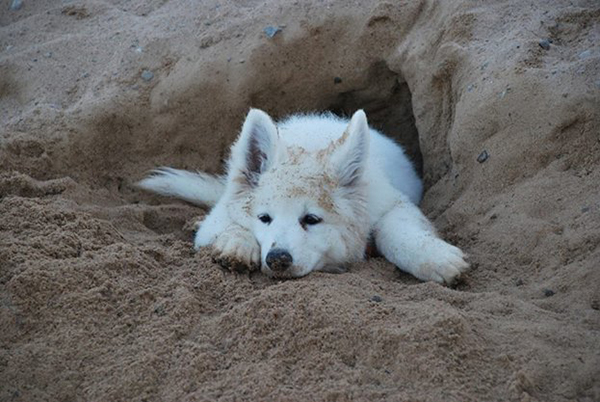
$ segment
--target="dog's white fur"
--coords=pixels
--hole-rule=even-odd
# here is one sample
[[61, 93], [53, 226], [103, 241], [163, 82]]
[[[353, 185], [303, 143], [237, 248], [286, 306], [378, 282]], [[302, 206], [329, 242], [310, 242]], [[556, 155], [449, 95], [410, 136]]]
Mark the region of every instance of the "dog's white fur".
[[[252, 108], [246, 119], [239, 137], [232, 147], [226, 177], [222, 178], [202, 173], [193, 173], [164, 167], [139, 183], [139, 187], [165, 195], [178, 197], [196, 204], [214, 206], [199, 228], [195, 238], [195, 248], [211, 246], [220, 257], [249, 265], [259, 265], [265, 274], [277, 277], [300, 277], [316, 270], [337, 272], [347, 263], [363, 259], [368, 239], [372, 236], [378, 251], [396, 266], [422, 280], [451, 283], [468, 267], [461, 250], [440, 239], [432, 225], [417, 207], [422, 193], [422, 184], [410, 162], [399, 145], [368, 126], [365, 114], [362, 110], [356, 112], [350, 121], [328, 114], [295, 115], [277, 124], [264, 112]], [[289, 258], [283, 269], [277, 263], [282, 249]]]

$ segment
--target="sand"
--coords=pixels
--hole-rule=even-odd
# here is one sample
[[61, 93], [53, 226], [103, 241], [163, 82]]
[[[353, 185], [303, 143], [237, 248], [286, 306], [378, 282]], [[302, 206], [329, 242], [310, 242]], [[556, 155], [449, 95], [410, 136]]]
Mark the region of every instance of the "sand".
[[[421, 0], [390, 2], [235, 0], [209, 1], [24, 1], [16, 11], [5, 0], [0, 3], [0, 395], [1, 401], [350, 401], [600, 401], [600, 10], [596, 0], [483, 2]], [[339, 275], [315, 273], [298, 280], [274, 281], [258, 273], [230, 273], [214, 263], [206, 251], [192, 251], [193, 226], [207, 211], [181, 202], [142, 193], [132, 185], [151, 168], [162, 165], [218, 172], [250, 106], [261, 108], [278, 118], [297, 111], [330, 110], [343, 115], [364, 107], [371, 123], [405, 145], [423, 173], [426, 191], [422, 207], [444, 237], [467, 251], [473, 268], [456, 288], [419, 282], [381, 258], [372, 258]], [[267, 26], [282, 29], [271, 37], [264, 32]]]

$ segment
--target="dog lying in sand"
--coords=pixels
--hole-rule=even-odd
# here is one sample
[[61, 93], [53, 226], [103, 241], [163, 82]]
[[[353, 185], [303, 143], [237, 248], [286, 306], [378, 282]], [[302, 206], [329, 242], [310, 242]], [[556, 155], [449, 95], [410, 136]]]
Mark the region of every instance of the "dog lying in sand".
[[441, 239], [432, 225], [417, 207], [422, 194], [422, 184], [412, 165], [399, 145], [368, 126], [366, 115], [362, 110], [357, 111], [349, 121], [330, 114], [294, 115], [276, 124], [264, 111], [252, 109], [247, 116], [240, 135], [232, 147], [225, 177], [217, 177], [201, 172], [195, 173], [169, 168], [160, 168], [138, 183], [141, 188], [164, 195], [177, 197], [196, 204], [213, 207], [199, 227], [195, 236], [195, 248], [211, 247], [222, 262], [260, 267], [265, 274], [279, 278], [301, 277], [313, 271], [343, 272], [346, 264], [363, 259], [369, 237], [373, 239], [378, 252], [402, 270], [422, 280], [450, 284], [469, 267], [461, 250]]

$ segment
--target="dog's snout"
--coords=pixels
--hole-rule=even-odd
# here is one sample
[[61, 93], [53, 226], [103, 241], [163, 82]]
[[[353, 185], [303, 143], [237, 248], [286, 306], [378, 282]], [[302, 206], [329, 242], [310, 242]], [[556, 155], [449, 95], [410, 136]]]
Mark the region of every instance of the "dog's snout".
[[266, 263], [269, 268], [274, 271], [283, 271], [290, 267], [293, 261], [292, 257], [285, 249], [276, 248], [269, 251], [266, 257]]

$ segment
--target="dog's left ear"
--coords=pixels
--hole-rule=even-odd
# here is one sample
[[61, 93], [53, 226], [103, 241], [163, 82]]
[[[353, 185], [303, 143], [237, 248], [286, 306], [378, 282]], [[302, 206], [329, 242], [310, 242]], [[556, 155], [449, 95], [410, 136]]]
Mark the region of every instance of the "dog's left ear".
[[232, 150], [232, 166], [229, 167], [240, 173], [248, 184], [252, 187], [257, 185], [260, 174], [266, 171], [274, 162], [276, 151], [276, 146], [278, 139], [277, 127], [268, 114], [258, 109], [251, 109], [246, 118], [240, 135]]
[[369, 150], [369, 129], [366, 116], [363, 110], [358, 110], [352, 117], [348, 126], [341, 139], [341, 145], [333, 152], [332, 159], [338, 172], [339, 182], [340, 186], [347, 187], [355, 186], [361, 179], [364, 171]]

